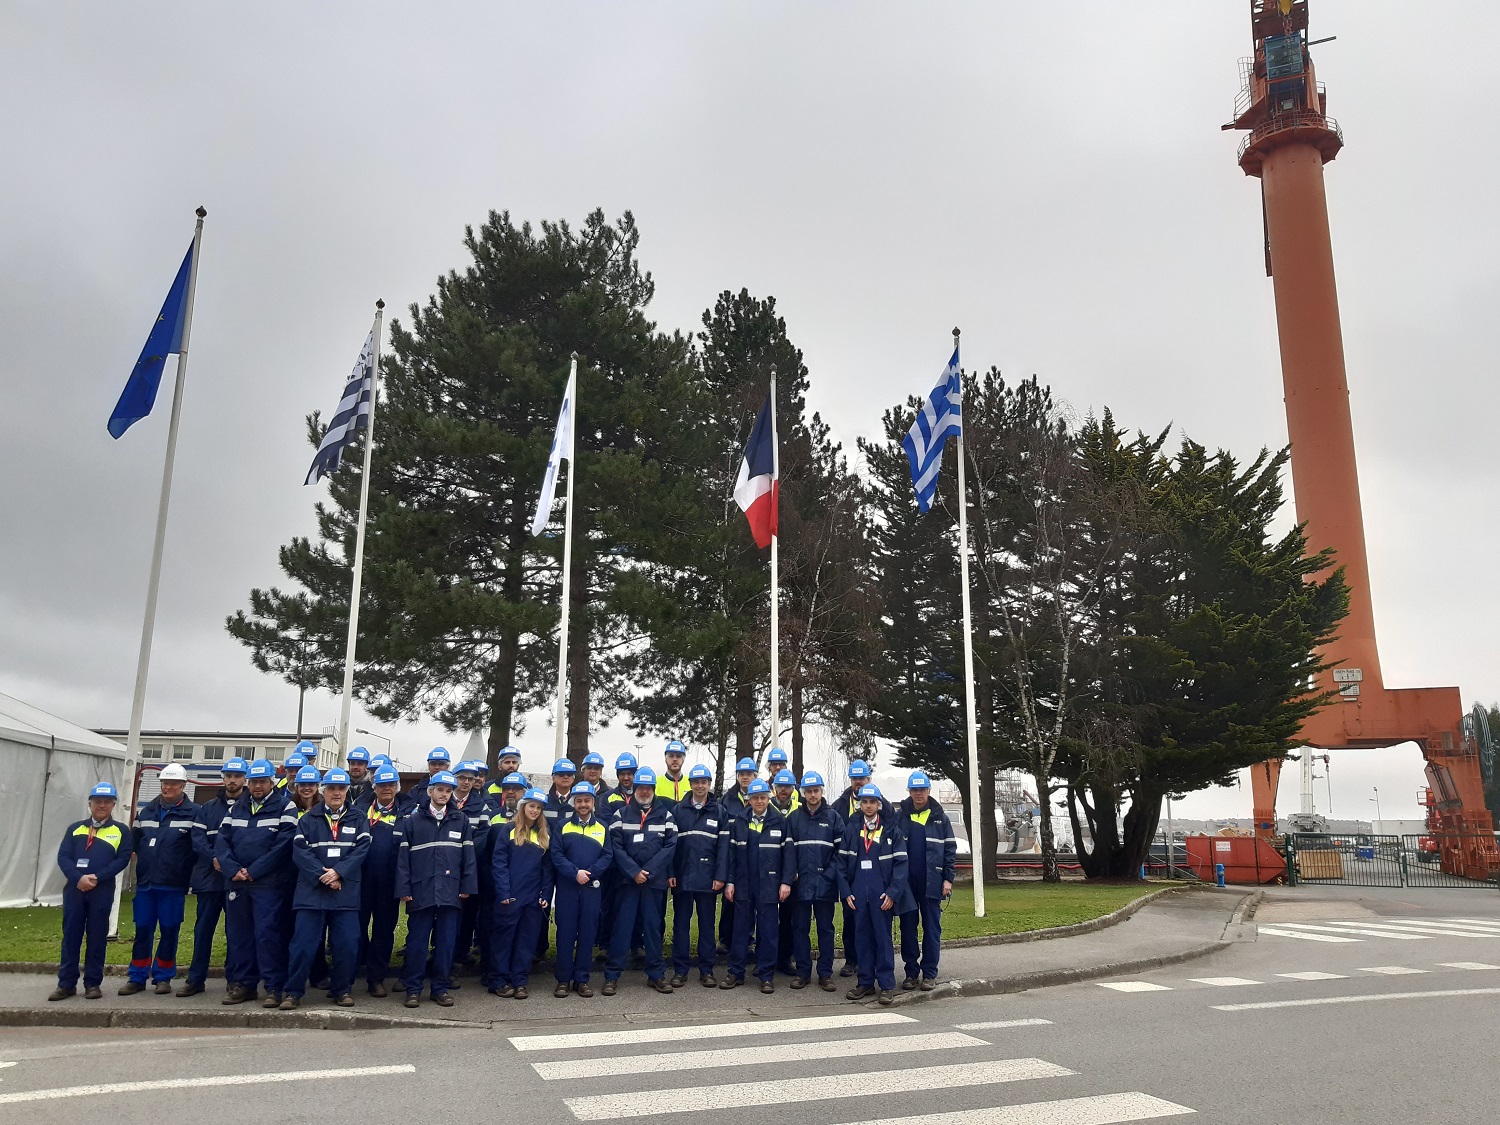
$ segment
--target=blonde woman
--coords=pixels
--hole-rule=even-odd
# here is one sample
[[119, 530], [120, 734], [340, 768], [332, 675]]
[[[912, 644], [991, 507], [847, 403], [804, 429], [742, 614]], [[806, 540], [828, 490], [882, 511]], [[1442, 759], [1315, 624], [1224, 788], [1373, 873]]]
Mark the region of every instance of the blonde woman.
[[532, 787], [522, 796], [512, 821], [499, 827], [494, 849], [493, 868], [496, 901], [493, 934], [496, 983], [488, 989], [494, 995], [526, 1000], [531, 965], [554, 887], [549, 828], [544, 813], [546, 794]]

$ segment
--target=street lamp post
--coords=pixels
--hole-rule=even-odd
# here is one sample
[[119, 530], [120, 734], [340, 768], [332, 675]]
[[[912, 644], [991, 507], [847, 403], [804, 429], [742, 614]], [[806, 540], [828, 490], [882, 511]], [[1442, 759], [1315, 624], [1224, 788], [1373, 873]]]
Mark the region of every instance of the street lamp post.
[[391, 740], [385, 736], [363, 728], [356, 728], [356, 733], [362, 734], [381, 739], [386, 745], [385, 753], [389, 758], [391, 755]]
[[1382, 819], [1380, 809], [1378, 787], [1371, 786], [1375, 795], [1371, 799], [1376, 805], [1376, 811], [1375, 834], [1380, 834], [1380, 827]]

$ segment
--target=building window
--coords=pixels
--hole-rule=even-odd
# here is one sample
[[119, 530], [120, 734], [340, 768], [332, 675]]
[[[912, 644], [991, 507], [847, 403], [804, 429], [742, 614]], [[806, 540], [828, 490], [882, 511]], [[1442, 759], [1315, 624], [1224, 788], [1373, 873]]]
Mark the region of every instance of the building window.
[[142, 744], [141, 749], [141, 755], [144, 760], [161, 760], [163, 752], [163, 746], [160, 744]]
[[223, 761], [225, 757], [225, 747], [222, 745], [205, 745], [204, 750], [204, 758], [208, 761]]
[[275, 762], [281, 762], [284, 756], [284, 749], [279, 746], [267, 746], [265, 749], [265, 757], [268, 761]]
[[235, 756], [245, 759], [248, 762], [254, 761], [257, 755], [255, 746], [235, 746]]
[[172, 751], [172, 757], [173, 761], [188, 761], [192, 759], [194, 749], [193, 745], [173, 744]]

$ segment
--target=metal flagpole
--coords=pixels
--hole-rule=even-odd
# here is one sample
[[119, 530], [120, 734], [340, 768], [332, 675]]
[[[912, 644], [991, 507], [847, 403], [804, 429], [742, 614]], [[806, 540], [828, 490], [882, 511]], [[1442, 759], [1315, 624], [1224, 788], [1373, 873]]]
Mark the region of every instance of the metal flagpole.
[[566, 453], [568, 465], [565, 492], [565, 512], [559, 640], [558, 676], [555, 709], [555, 759], [566, 757], [566, 712], [565, 701], [570, 610], [571, 570], [571, 544], [573, 521], [573, 486], [576, 469], [575, 459], [577, 398], [576, 377], [578, 353], [573, 351], [568, 387], [571, 391], [568, 403], [570, 414], [568, 425], [569, 444]]
[[[977, 726], [973, 656], [971, 606], [969, 579], [969, 544], [967, 526], [967, 502], [964, 433], [968, 425], [962, 409], [962, 385], [960, 379], [960, 431], [957, 439], [959, 512], [958, 517], [966, 699], [966, 721], [970, 790], [970, 828], [974, 889], [974, 909], [976, 918], [985, 916], [983, 842], [987, 831], [986, 821], [992, 822], [993, 813], [981, 807], [977, 742]], [[955, 353], [959, 348], [960, 330], [955, 327], [953, 333]]]
[[[133, 697], [125, 766], [124, 823], [133, 825], [136, 783], [140, 759], [140, 740], [164, 548], [164, 544], [187, 363], [202, 231], [206, 210], [201, 206], [196, 209], [196, 222], [175, 381], [146, 603]], [[119, 910], [124, 881], [117, 878], [109, 925], [109, 936], [117, 935]]]
[[362, 584], [362, 573], [368, 501], [372, 461], [373, 438], [380, 372], [381, 331], [384, 301], [378, 298], [372, 334], [373, 343], [370, 411], [367, 420], [356, 537], [340, 718], [338, 730], [338, 746], [340, 755], [347, 751]]
[[779, 533], [779, 442], [776, 423], [776, 382], [773, 375], [770, 384], [770, 412], [773, 453], [772, 493], [773, 511], [773, 532], [771, 542], [770, 643], [770, 748], [778, 745], [780, 734], [779, 690], [779, 578], [778, 555]]

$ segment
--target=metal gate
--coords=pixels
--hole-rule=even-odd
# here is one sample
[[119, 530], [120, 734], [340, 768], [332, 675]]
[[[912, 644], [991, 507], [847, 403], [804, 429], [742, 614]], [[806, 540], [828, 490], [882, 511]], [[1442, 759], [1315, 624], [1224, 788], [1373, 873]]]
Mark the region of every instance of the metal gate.
[[1402, 836], [1407, 886], [1471, 888], [1481, 884], [1478, 880], [1451, 873], [1456, 870], [1489, 871], [1489, 881], [1495, 881], [1500, 859], [1493, 834], [1479, 835]]
[[[1490, 884], [1500, 886], [1497, 879], [1496, 844], [1494, 836], [1440, 837], [1357, 834], [1295, 833], [1286, 836], [1289, 883], [1379, 887], [1477, 888]], [[1482, 880], [1449, 873], [1452, 869], [1466, 867], [1471, 870], [1490, 870], [1490, 879]]]

